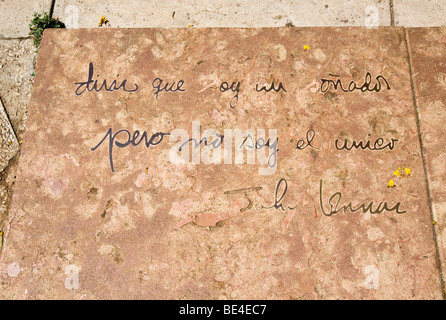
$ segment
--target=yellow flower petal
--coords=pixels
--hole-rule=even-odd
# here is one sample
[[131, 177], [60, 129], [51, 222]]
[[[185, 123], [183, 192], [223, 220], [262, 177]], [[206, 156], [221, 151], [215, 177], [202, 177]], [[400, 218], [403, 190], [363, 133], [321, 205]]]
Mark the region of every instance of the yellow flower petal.
[[389, 180], [388, 185], [388, 187], [395, 187], [395, 184], [393, 180]]
[[398, 176], [402, 175], [401, 174], [399, 170], [395, 170], [397, 171], [394, 171], [394, 175]]
[[107, 23], [109, 21], [103, 16], [101, 16], [100, 21], [98, 24], [98, 26], [102, 26], [102, 25]]
[[411, 172], [411, 169], [407, 168], [404, 168], [405, 174], [408, 176], [410, 176]]
[[306, 51], [310, 49], [311, 48], [307, 45], [304, 45], [304, 50]]

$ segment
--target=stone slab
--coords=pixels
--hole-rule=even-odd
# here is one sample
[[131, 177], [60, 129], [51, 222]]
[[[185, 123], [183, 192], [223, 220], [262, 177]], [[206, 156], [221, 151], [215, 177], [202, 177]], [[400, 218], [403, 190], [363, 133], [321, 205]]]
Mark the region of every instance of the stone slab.
[[388, 0], [374, 0], [365, 2], [361, 0], [353, 0], [346, 2], [341, 2], [333, 0], [323, 1], [291, 1], [287, 0], [271, 2], [266, 0], [248, 1], [229, 0], [224, 2], [200, 0], [190, 0], [182, 1], [178, 0], [162, 2], [150, 0], [146, 1], [127, 1], [125, 6], [118, 0], [107, 1], [106, 3], [94, 0], [57, 0], [55, 5], [54, 14], [62, 19], [68, 27], [91, 28], [96, 28], [101, 16], [105, 16], [109, 21], [108, 27], [121, 28], [138, 28], [157, 27], [174, 28], [191, 26], [196, 27], [282, 27], [286, 25], [307, 26], [390, 26], [390, 8]]
[[[443, 297], [416, 122], [404, 28], [284, 28], [232, 29], [186, 28], [182, 29], [112, 29], [46, 30], [39, 54], [47, 59], [39, 59], [12, 205], [6, 226], [0, 265], [0, 296], [5, 299], [418, 299], [439, 299]], [[237, 153], [255, 151], [249, 165], [246, 153], [237, 165]], [[244, 131], [232, 140], [237, 128]], [[99, 89], [106, 78], [108, 87]]]
[[446, 130], [444, 126], [446, 118], [446, 28], [408, 28], [407, 33], [410, 50], [413, 77], [420, 123], [427, 173], [432, 201], [433, 218], [440, 251], [442, 269], [444, 275], [446, 270], [446, 195], [444, 188], [446, 181], [446, 163], [445, 140]]
[[29, 24], [33, 18], [33, 14], [36, 13], [41, 14], [45, 12], [49, 13], [51, 6], [51, 0], [35, 0], [31, 1], [21, 0], [2, 0], [0, 3], [0, 12], [2, 16], [2, 22], [0, 26], [0, 38], [21, 38], [29, 36]]
[[438, 27], [446, 25], [446, 3], [442, 0], [430, 0], [426, 1], [414, 0], [393, 0], [395, 25], [397, 26], [414, 27]]

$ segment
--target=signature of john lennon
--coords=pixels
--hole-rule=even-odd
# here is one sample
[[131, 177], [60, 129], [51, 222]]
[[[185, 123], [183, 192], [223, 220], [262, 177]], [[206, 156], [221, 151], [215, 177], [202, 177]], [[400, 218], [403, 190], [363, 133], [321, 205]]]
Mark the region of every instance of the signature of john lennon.
[[[248, 195], [250, 192], [262, 190], [262, 187], [257, 187], [226, 191], [224, 194], [226, 195], [238, 193], [243, 193], [248, 200], [248, 205], [245, 207], [241, 207], [238, 213], [195, 213], [180, 221], [174, 226], [174, 230], [188, 223], [192, 223], [202, 227], [214, 227], [219, 222], [227, 219], [241, 212], [246, 212], [253, 208], [258, 212], [269, 209], [279, 210], [283, 213], [296, 209], [298, 205], [293, 206], [285, 205], [283, 202], [288, 190], [288, 181], [282, 177], [277, 183], [274, 191], [272, 204], [266, 205], [257, 201], [254, 205], [252, 200]], [[386, 201], [380, 202], [376, 205], [371, 201], [367, 203], [363, 202], [356, 206], [356, 207], [350, 202], [341, 206], [339, 205], [342, 198], [342, 192], [335, 192], [328, 198], [328, 202], [324, 205], [323, 192], [323, 179], [320, 180], [319, 197], [320, 211], [327, 217], [337, 214], [342, 211], [345, 212], [349, 211], [353, 213], [360, 211], [364, 213], [376, 214], [385, 211], [394, 211], [398, 214], [403, 214], [408, 212], [400, 210], [401, 202], [398, 202], [391, 207]], [[329, 209], [325, 209], [328, 203]], [[316, 211], [315, 217], [318, 216]]]

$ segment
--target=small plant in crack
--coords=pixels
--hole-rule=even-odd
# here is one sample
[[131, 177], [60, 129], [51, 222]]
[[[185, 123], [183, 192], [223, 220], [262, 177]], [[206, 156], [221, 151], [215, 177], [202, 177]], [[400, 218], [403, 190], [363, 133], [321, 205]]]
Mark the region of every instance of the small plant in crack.
[[47, 13], [41, 14], [34, 13], [33, 18], [29, 26], [30, 30], [29, 34], [34, 37], [34, 44], [36, 48], [36, 52], [39, 49], [43, 34], [44, 30], [48, 28], [65, 28], [65, 24], [57, 18], [53, 18], [49, 15]]

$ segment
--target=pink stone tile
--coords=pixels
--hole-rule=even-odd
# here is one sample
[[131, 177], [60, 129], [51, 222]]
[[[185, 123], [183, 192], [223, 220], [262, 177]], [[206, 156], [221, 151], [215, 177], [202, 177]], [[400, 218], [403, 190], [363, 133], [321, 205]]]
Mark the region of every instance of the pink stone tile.
[[[328, 28], [199, 29], [47, 30], [42, 42], [15, 190], [0, 265], [0, 277], [7, 288], [0, 293], [3, 298], [43, 298], [246, 299], [442, 299], [442, 293], [411, 88], [404, 28]], [[205, 164], [208, 146], [201, 146], [200, 164], [173, 164], [169, 155], [177, 142], [164, 135], [162, 143], [151, 147], [126, 145], [128, 133], [117, 134], [112, 157], [115, 172], [111, 171], [108, 140], [93, 151], [111, 127], [113, 134], [125, 128], [133, 138], [135, 130], [151, 134], [182, 129], [190, 136], [194, 131], [215, 129], [229, 141], [229, 129], [252, 129], [258, 139], [258, 129], [265, 129], [267, 139], [277, 129], [278, 146], [276, 170], [267, 175], [260, 174], [262, 155], [258, 150], [254, 164], [233, 164], [222, 163]], [[93, 79], [127, 79], [128, 91], [138, 85], [136, 92], [114, 91], [86, 92], [76, 97], [76, 82], [87, 81], [89, 62], [94, 62]], [[170, 83], [183, 81], [182, 92], [160, 92], [156, 99], [152, 85], [157, 77]], [[377, 148], [383, 150], [336, 150], [336, 139]], [[347, 91], [351, 80], [361, 87], [370, 73], [369, 90], [345, 92], [332, 86], [340, 80]], [[272, 82], [286, 90], [256, 93], [256, 85], [269, 87]], [[411, 170], [410, 176], [393, 174], [398, 168]], [[256, 145], [246, 136], [245, 146]], [[334, 79], [330, 87], [322, 79]], [[10, 265], [13, 271], [14, 277], [6, 273]], [[397, 186], [387, 187], [392, 178]]]
[[445, 137], [446, 131], [444, 124], [446, 117], [446, 28], [409, 28], [407, 32], [416, 98], [420, 124], [426, 167], [432, 202], [432, 207], [435, 230], [439, 247], [443, 274], [446, 270], [446, 235], [445, 231], [446, 219], [446, 195], [444, 187], [446, 183], [446, 167]]

